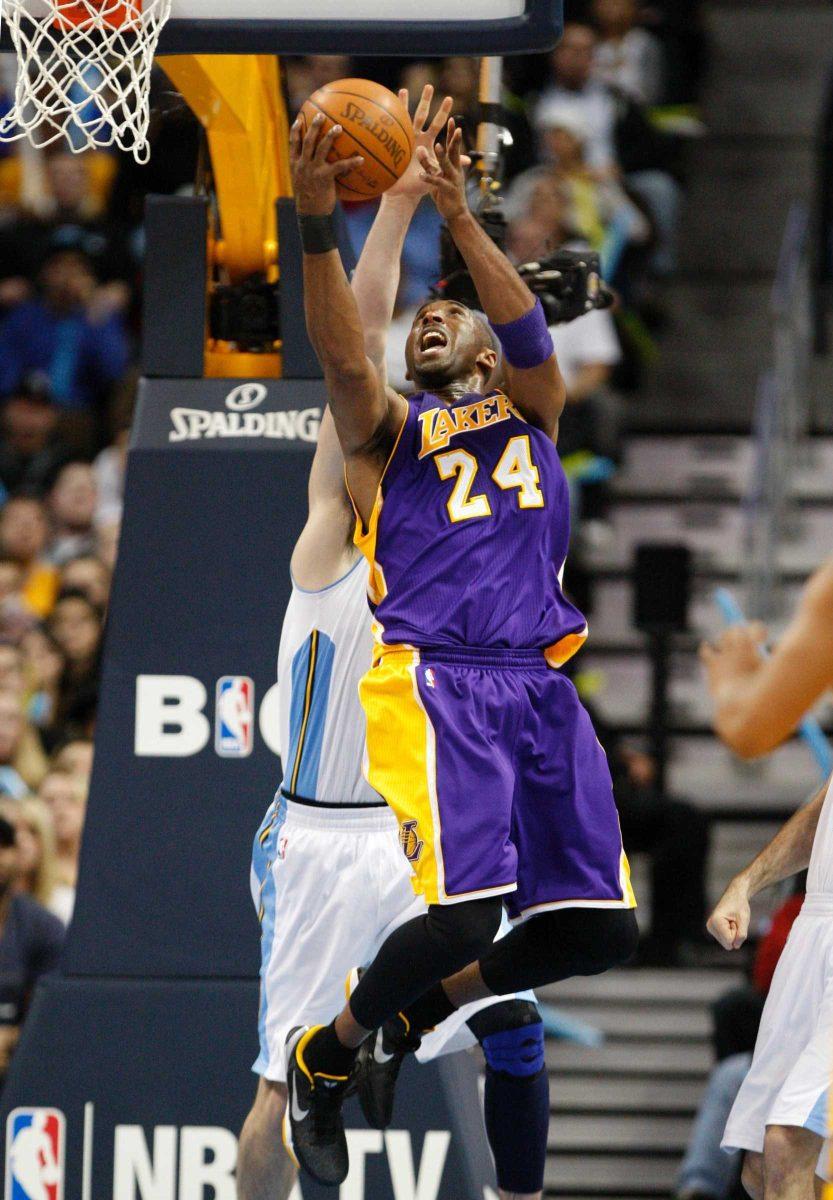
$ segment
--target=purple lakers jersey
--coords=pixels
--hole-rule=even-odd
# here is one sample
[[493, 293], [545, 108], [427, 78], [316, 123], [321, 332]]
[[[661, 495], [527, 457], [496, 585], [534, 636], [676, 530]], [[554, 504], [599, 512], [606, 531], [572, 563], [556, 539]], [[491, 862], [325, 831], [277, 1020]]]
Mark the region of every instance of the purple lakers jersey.
[[449, 406], [430, 393], [418, 393], [408, 399], [408, 411], [384, 474], [367, 530], [358, 523], [355, 540], [370, 564], [369, 597], [375, 611], [374, 632], [381, 644], [419, 647], [523, 648], [544, 650], [551, 665], [560, 666], [580, 647], [588, 632], [583, 616], [562, 594], [561, 580], [569, 539], [569, 501], [567, 484], [553, 440], [524, 420], [504, 394], [496, 391], [487, 396], [470, 393]]

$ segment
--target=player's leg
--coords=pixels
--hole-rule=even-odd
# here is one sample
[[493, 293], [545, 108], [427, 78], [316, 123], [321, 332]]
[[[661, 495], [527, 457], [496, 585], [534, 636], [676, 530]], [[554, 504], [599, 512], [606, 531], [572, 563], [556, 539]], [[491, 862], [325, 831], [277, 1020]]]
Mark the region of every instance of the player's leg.
[[[461, 971], [437, 984], [405, 1010], [406, 1016], [415, 1029], [429, 1029], [463, 1006], [514, 990], [523, 991], [576, 976], [599, 974], [628, 961], [638, 946], [638, 930], [633, 909], [616, 910], [568, 908], [533, 916], [494, 944], [479, 961], [470, 963]], [[507, 988], [507, 980], [515, 981]]]
[[237, 1200], [287, 1200], [294, 1186], [297, 1171], [283, 1145], [281, 1133], [287, 1098], [286, 1084], [260, 1078], [254, 1102], [241, 1131], [238, 1153], [237, 1174]]
[[[394, 807], [414, 874], [414, 888], [428, 902], [427, 912], [397, 929], [384, 943], [343, 1010], [329, 1026], [311, 1030], [288, 1048], [289, 1073], [305, 1096], [297, 1111], [310, 1110], [308, 1151], [320, 1155], [320, 1169], [329, 1171], [327, 1139], [335, 1146], [341, 1136], [330, 1118], [325, 1086], [349, 1075], [358, 1048], [367, 1035], [441, 979], [483, 953], [492, 944], [502, 917], [501, 896], [515, 889], [517, 856], [509, 838], [514, 771], [511, 755], [517, 697], [508, 693], [502, 674], [480, 666], [431, 660], [430, 665], [412, 653], [396, 652], [384, 656], [362, 681], [361, 694], [367, 718], [368, 780]], [[327, 1103], [327, 1138], [317, 1136], [311, 1108]], [[290, 1122], [298, 1123], [290, 1106]]]
[[763, 1156], [764, 1200], [815, 1200], [815, 1172], [824, 1139], [809, 1129], [796, 1126], [769, 1125], [766, 1131]]
[[744, 1158], [741, 1176], [742, 1185], [752, 1200], [763, 1200], [764, 1196], [763, 1161], [763, 1154], [752, 1151], [747, 1151]]
[[548, 1074], [544, 1059], [544, 1031], [537, 1004], [514, 997], [475, 1012], [467, 1023], [482, 1047], [486, 1063], [484, 1112], [487, 1134], [494, 1159], [500, 1196], [506, 1200], [540, 1200], [543, 1187], [550, 1113]]

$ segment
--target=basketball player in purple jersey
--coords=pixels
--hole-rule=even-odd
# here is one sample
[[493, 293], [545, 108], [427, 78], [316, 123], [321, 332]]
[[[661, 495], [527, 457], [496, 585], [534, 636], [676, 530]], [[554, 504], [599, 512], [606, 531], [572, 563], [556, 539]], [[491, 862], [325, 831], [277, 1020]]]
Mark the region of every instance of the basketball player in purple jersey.
[[[587, 637], [584, 618], [560, 591], [569, 532], [567, 487], [554, 444], [565, 392], [541, 306], [467, 208], [460, 130], [449, 120], [445, 144], [419, 150], [423, 176], [472, 277], [489, 321], [455, 301], [431, 301], [418, 311], [406, 346], [410, 375], [419, 390], [408, 400], [383, 384], [365, 354], [359, 313], [336, 248], [332, 221], [336, 178], [355, 163], [326, 161], [339, 127], [324, 134], [317, 118], [306, 135], [292, 129], [291, 158], [303, 248], [306, 320], [324, 374], [356, 514], [356, 543], [367, 557], [376, 649], [360, 693], [367, 720], [367, 779], [395, 810], [416, 893], [424, 895], [429, 911], [393, 932], [352, 990], [348, 1004], [330, 1025], [295, 1028], [287, 1038], [288, 1136], [300, 1163], [320, 1180], [335, 1184], [346, 1177], [349, 1161], [339, 1107], [360, 1045], [380, 1028], [384, 1053], [409, 1033], [426, 1030], [467, 1001], [604, 970], [630, 956], [637, 943], [634, 903], [606, 759], [572, 685], [558, 670]], [[499, 360], [498, 342], [505, 362], [508, 393], [487, 390]], [[504, 905], [517, 928], [493, 944]]]

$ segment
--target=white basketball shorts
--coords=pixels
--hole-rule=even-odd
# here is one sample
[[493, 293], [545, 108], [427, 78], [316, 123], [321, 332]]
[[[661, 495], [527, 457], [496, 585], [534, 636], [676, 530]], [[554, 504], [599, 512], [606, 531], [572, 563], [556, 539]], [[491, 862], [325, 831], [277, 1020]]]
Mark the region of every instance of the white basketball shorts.
[[[390, 808], [312, 807], [277, 796], [254, 841], [251, 881], [253, 899], [261, 921], [261, 952], [259, 1028], [260, 1054], [252, 1069], [269, 1080], [285, 1082], [284, 1045], [289, 1030], [297, 1024], [329, 1023], [344, 1006], [346, 977], [353, 966], [370, 964], [388, 935], [400, 925], [426, 911], [425, 902], [412, 891], [409, 866], [399, 843], [397, 822]], [[473, 1013], [506, 997], [499, 997], [465, 1006], [424, 1038], [416, 1057], [423, 1061], [473, 1045], [476, 1041], [465, 1023]]]
[[[809, 893], [793, 926], [775, 973], [763, 1013], [751, 1067], [730, 1113], [722, 1143], [723, 1149], [762, 1152], [767, 1125], [803, 1126], [822, 1137], [827, 1137], [828, 1090], [833, 1074], [833, 895]], [[822, 1147], [817, 1174], [829, 1179], [826, 1169], [826, 1147]]]

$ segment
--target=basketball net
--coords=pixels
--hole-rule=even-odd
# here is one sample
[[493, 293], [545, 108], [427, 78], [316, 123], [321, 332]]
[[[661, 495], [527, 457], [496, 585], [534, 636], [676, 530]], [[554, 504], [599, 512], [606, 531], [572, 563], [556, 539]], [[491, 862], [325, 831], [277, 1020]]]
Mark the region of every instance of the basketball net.
[[2, 11], [19, 61], [12, 109], [0, 119], [0, 142], [10, 142], [25, 136], [39, 148], [63, 139], [74, 152], [116, 145], [142, 163], [148, 160], [149, 91], [152, 67], [159, 36], [171, 10], [171, 0], [36, 0], [37, 9], [31, 0], [2, 0]]

